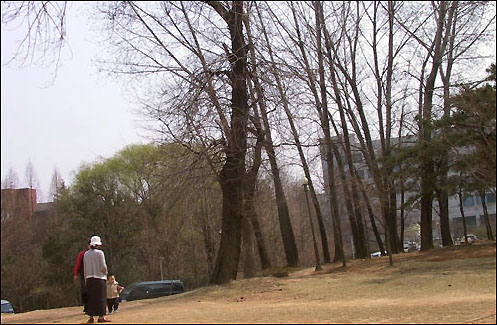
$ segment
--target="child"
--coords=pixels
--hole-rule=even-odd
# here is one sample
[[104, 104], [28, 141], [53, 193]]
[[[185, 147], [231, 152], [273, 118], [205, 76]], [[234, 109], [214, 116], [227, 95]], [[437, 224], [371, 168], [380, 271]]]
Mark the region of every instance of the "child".
[[118, 283], [115, 279], [115, 275], [109, 275], [107, 282], [107, 300], [108, 314], [112, 314], [112, 310], [117, 313], [118, 312], [119, 302], [119, 296], [120, 292], [125, 288], [123, 287], [118, 285]]

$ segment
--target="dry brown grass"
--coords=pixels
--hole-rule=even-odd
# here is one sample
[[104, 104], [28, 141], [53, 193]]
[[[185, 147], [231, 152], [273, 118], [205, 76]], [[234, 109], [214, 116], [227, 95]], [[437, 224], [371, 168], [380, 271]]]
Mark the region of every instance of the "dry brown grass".
[[[472, 245], [435, 249], [431, 251], [394, 255], [394, 265], [390, 267], [386, 258], [350, 261], [345, 271], [338, 263], [324, 265], [322, 272], [314, 272], [313, 268], [277, 270], [289, 272], [289, 276], [281, 278], [268, 276], [239, 280], [226, 285], [209, 287], [169, 297], [121, 303], [119, 314], [107, 316], [115, 323], [391, 323], [496, 323], [496, 242], [480, 241]], [[70, 307], [2, 316], [1, 323], [83, 323], [88, 319], [81, 313], [81, 307]]]

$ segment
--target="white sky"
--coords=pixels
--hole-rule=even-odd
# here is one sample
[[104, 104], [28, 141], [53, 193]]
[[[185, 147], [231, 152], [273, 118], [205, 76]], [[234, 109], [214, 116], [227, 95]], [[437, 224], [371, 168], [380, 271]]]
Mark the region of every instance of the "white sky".
[[29, 66], [20, 70], [3, 66], [12, 55], [18, 41], [22, 35], [19, 31], [5, 31], [2, 25], [1, 41], [1, 179], [4, 180], [10, 168], [14, 169], [19, 179], [20, 187], [27, 187], [25, 172], [29, 161], [33, 164], [38, 180], [41, 193], [38, 197], [39, 202], [47, 201], [51, 180], [56, 167], [66, 184], [70, 185], [80, 164], [94, 161], [101, 157], [109, 158], [127, 145], [148, 142], [139, 135], [143, 133], [136, 122], [140, 118], [132, 114], [132, 107], [127, 103], [117, 82], [97, 73], [97, 69], [91, 62], [100, 49], [92, 42], [94, 33], [90, 29], [85, 15], [77, 15], [74, 5], [68, 12], [67, 36], [72, 52], [66, 51], [54, 82], [52, 76], [55, 67]]
[[[129, 144], [144, 143], [148, 141], [142, 135], [146, 132], [138, 127], [137, 121], [144, 119], [132, 114], [133, 107], [126, 101], [125, 92], [116, 81], [99, 74], [96, 67], [90, 62], [99, 53], [99, 47], [95, 44], [96, 34], [91, 30], [86, 14], [89, 3], [69, 2], [70, 6], [67, 15], [67, 38], [72, 51], [65, 51], [54, 82], [52, 76], [55, 70], [53, 66], [45, 67], [31, 65], [20, 70], [4, 66], [17, 47], [17, 43], [23, 36], [22, 31], [5, 31], [2, 25], [1, 43], [1, 180], [5, 179], [10, 168], [14, 169], [18, 176], [21, 188], [27, 186], [25, 171], [29, 161], [33, 164], [39, 183], [39, 202], [47, 201], [51, 180], [56, 167], [67, 185], [71, 185], [75, 174], [82, 163], [90, 163], [101, 157], [108, 158]], [[495, 46], [490, 51], [495, 62]]]

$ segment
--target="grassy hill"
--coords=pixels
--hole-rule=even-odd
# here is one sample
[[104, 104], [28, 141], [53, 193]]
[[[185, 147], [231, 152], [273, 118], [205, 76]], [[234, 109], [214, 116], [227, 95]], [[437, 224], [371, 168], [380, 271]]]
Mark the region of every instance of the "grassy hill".
[[[314, 272], [314, 268], [275, 270], [257, 278], [236, 280], [226, 285], [208, 287], [169, 297], [121, 303], [118, 314], [106, 316], [115, 323], [356, 323], [496, 323], [496, 247], [493, 241], [478, 241], [471, 245], [440, 248], [428, 251], [394, 255], [394, 265], [390, 268], [387, 257], [369, 260], [349, 261], [346, 269], [341, 268], [341, 262], [324, 265], [322, 271]], [[85, 323], [87, 319], [79, 306], [8, 315], [2, 314], [1, 324], [29, 323], [33, 324], [74, 323]], [[289, 276], [283, 277], [271, 276], [278, 271], [287, 271]]]

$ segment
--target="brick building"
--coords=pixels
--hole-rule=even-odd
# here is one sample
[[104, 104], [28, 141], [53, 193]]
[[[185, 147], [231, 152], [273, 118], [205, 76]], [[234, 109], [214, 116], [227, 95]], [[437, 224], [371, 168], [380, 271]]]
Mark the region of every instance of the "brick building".
[[29, 221], [29, 222], [40, 235], [43, 233], [50, 218], [55, 212], [55, 205], [53, 202], [41, 203], [37, 203], [36, 196], [36, 189], [24, 188], [20, 189], [1, 189], [1, 223], [3, 223], [14, 218], [22, 218]]
[[31, 222], [32, 216], [37, 206], [36, 193], [36, 189], [26, 188], [20, 189], [1, 189], [1, 221], [2, 223], [14, 217], [21, 217], [29, 219]]

